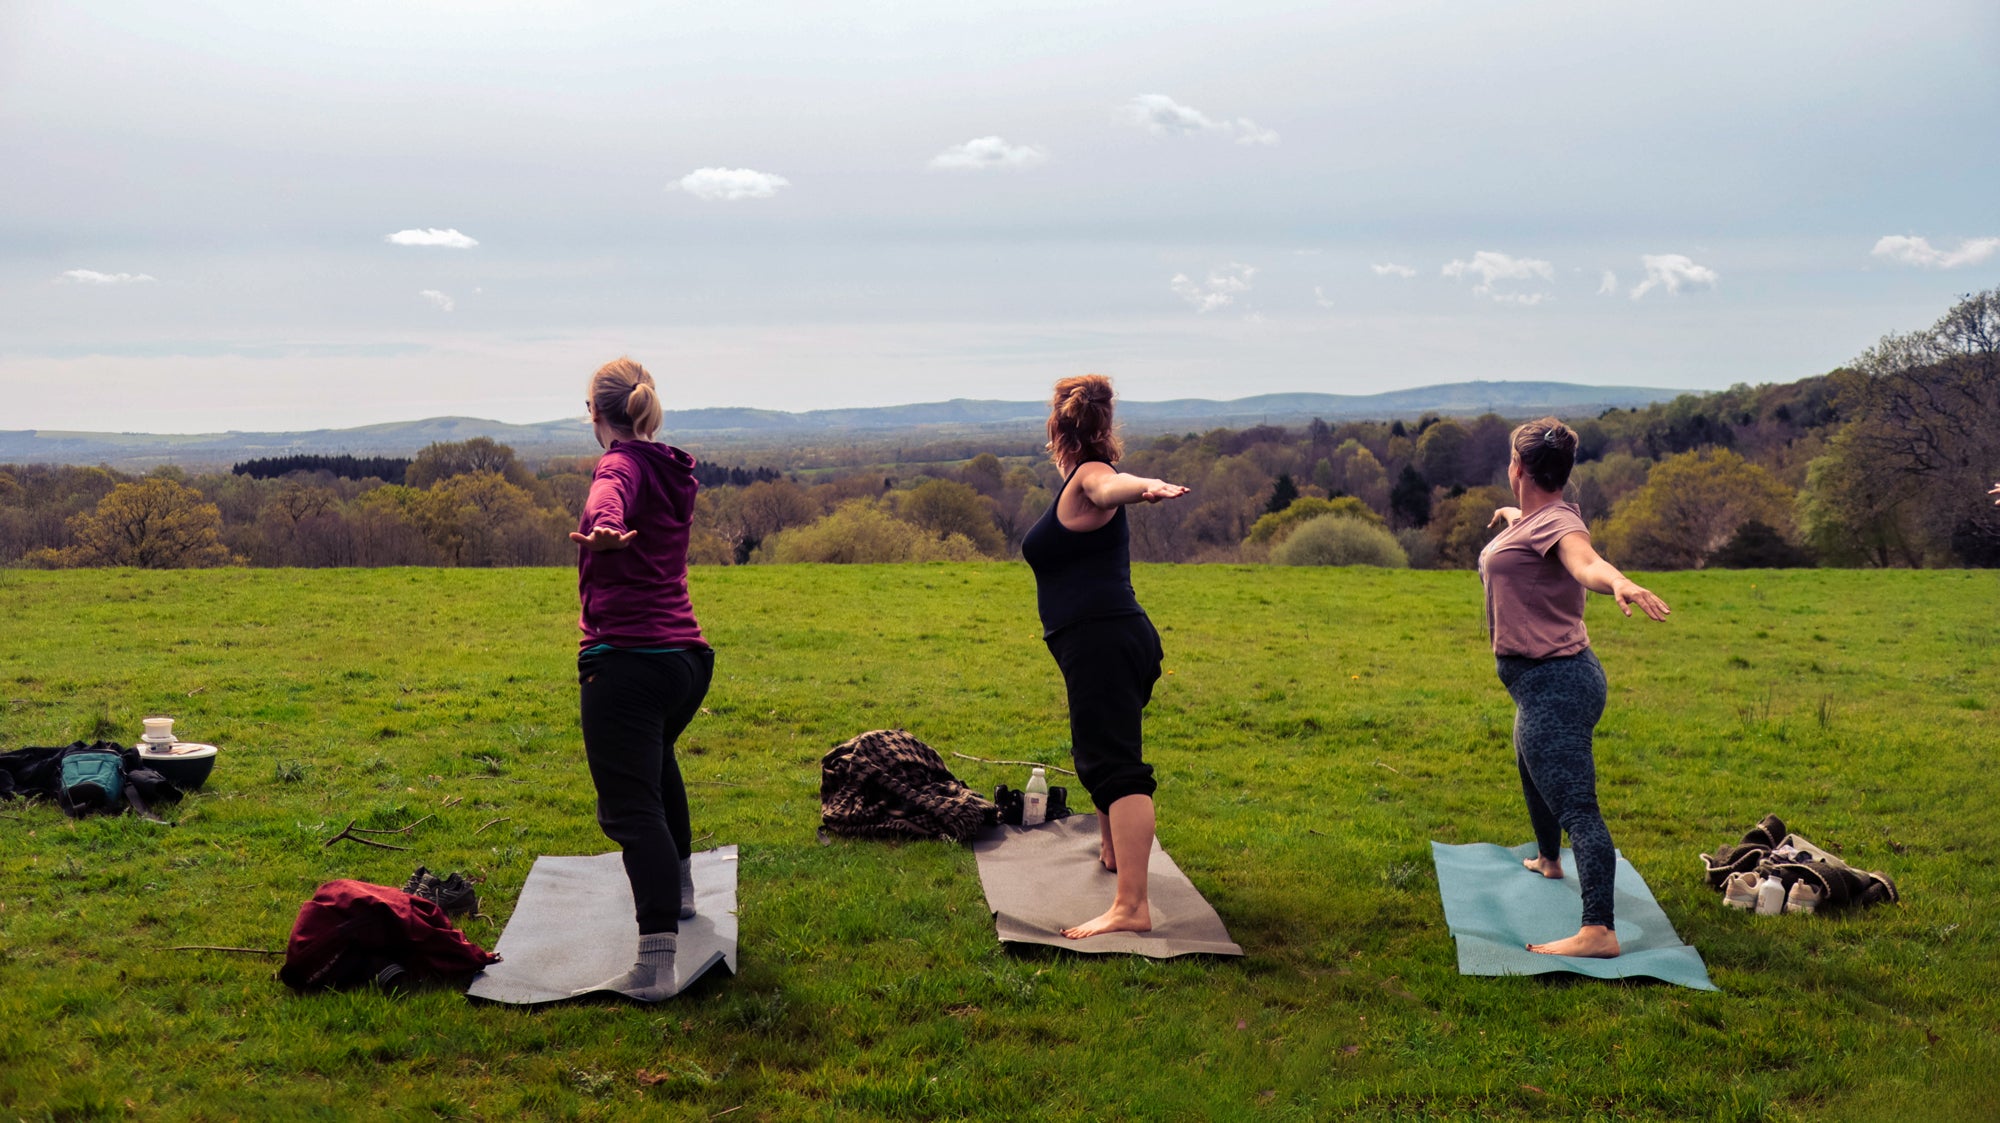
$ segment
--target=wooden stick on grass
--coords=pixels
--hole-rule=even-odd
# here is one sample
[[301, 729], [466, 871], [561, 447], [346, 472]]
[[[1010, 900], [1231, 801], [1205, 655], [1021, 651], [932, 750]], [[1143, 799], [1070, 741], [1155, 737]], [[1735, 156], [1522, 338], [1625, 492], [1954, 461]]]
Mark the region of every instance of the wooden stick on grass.
[[194, 950], [239, 953], [273, 956], [284, 955], [285, 951], [248, 948], [201, 945], [185, 945], [166, 948], [165, 950], [174, 951]]
[[475, 835], [494, 825], [504, 822], [511, 821], [510, 817], [503, 817], [501, 818], [496, 818], [487, 822], [473, 832]]
[[374, 847], [399, 851], [409, 851], [411, 847], [399, 846], [383, 843], [360, 836], [369, 833], [404, 833], [417, 824], [413, 823], [407, 827], [392, 831], [377, 830], [373, 831], [357, 827], [354, 820], [350, 822], [345, 829], [322, 844], [324, 848], [344, 839]]
[[1072, 770], [1042, 762], [1019, 760], [995, 760], [973, 756], [960, 752], [954, 751], [952, 755], [959, 758], [987, 764], [1026, 766], [1031, 767], [1041, 767], [1073, 776], [1078, 774]]

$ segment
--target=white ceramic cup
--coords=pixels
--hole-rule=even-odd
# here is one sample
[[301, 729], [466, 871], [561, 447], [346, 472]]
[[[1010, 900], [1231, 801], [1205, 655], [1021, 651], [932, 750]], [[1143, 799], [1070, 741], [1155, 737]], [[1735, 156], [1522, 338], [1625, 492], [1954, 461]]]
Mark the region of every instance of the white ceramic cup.
[[149, 743], [160, 744], [171, 744], [174, 740], [172, 729], [174, 721], [172, 717], [148, 717], [143, 719], [145, 730], [143, 740]]

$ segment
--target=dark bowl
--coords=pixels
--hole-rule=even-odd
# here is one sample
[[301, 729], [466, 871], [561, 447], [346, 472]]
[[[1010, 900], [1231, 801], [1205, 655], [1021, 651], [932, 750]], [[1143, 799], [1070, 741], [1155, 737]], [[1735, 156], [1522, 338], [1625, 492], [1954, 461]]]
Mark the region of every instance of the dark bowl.
[[212, 752], [184, 758], [141, 755], [142, 766], [158, 772], [177, 787], [185, 791], [191, 791], [201, 788], [213, 770], [218, 754]]

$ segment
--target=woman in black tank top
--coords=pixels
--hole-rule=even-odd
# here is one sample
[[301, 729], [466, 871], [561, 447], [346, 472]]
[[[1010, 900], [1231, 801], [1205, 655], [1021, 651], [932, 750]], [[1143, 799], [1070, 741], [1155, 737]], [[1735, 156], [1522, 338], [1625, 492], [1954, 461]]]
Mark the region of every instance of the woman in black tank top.
[[1112, 429], [1112, 393], [1109, 379], [1091, 374], [1057, 382], [1048, 424], [1049, 448], [1065, 478], [1053, 503], [1023, 539], [1022, 554], [1034, 573], [1045, 640], [1065, 679], [1077, 775], [1099, 811], [1102, 865], [1117, 874], [1113, 902], [1103, 914], [1063, 931], [1077, 939], [1109, 932], [1151, 930], [1146, 874], [1155, 828], [1153, 769], [1141, 756], [1141, 715], [1160, 673], [1161, 649], [1158, 635], [1137, 601], [1130, 582], [1129, 531], [1125, 505], [1177, 498], [1188, 488], [1118, 472], [1112, 467], [1121, 450]]

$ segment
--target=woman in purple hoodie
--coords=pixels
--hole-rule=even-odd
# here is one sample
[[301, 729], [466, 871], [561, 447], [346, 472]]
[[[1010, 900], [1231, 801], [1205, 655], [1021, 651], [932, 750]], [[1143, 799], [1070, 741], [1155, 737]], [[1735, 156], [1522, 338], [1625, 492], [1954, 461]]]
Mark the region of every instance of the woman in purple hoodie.
[[690, 808], [675, 754], [675, 741], [698, 711], [711, 682], [714, 657], [693, 614], [688, 591], [687, 551], [698, 486], [690, 453], [653, 440], [663, 413], [653, 378], [637, 363], [622, 357], [601, 367], [590, 381], [588, 406], [596, 437], [606, 451], [597, 463], [577, 532], [569, 536], [579, 547], [581, 725], [589, 768], [597, 795], [597, 818], [605, 834], [620, 845], [636, 905], [639, 936], [635, 965], [625, 974], [588, 989], [618, 991], [650, 1002], [672, 995], [678, 919], [693, 916]]

